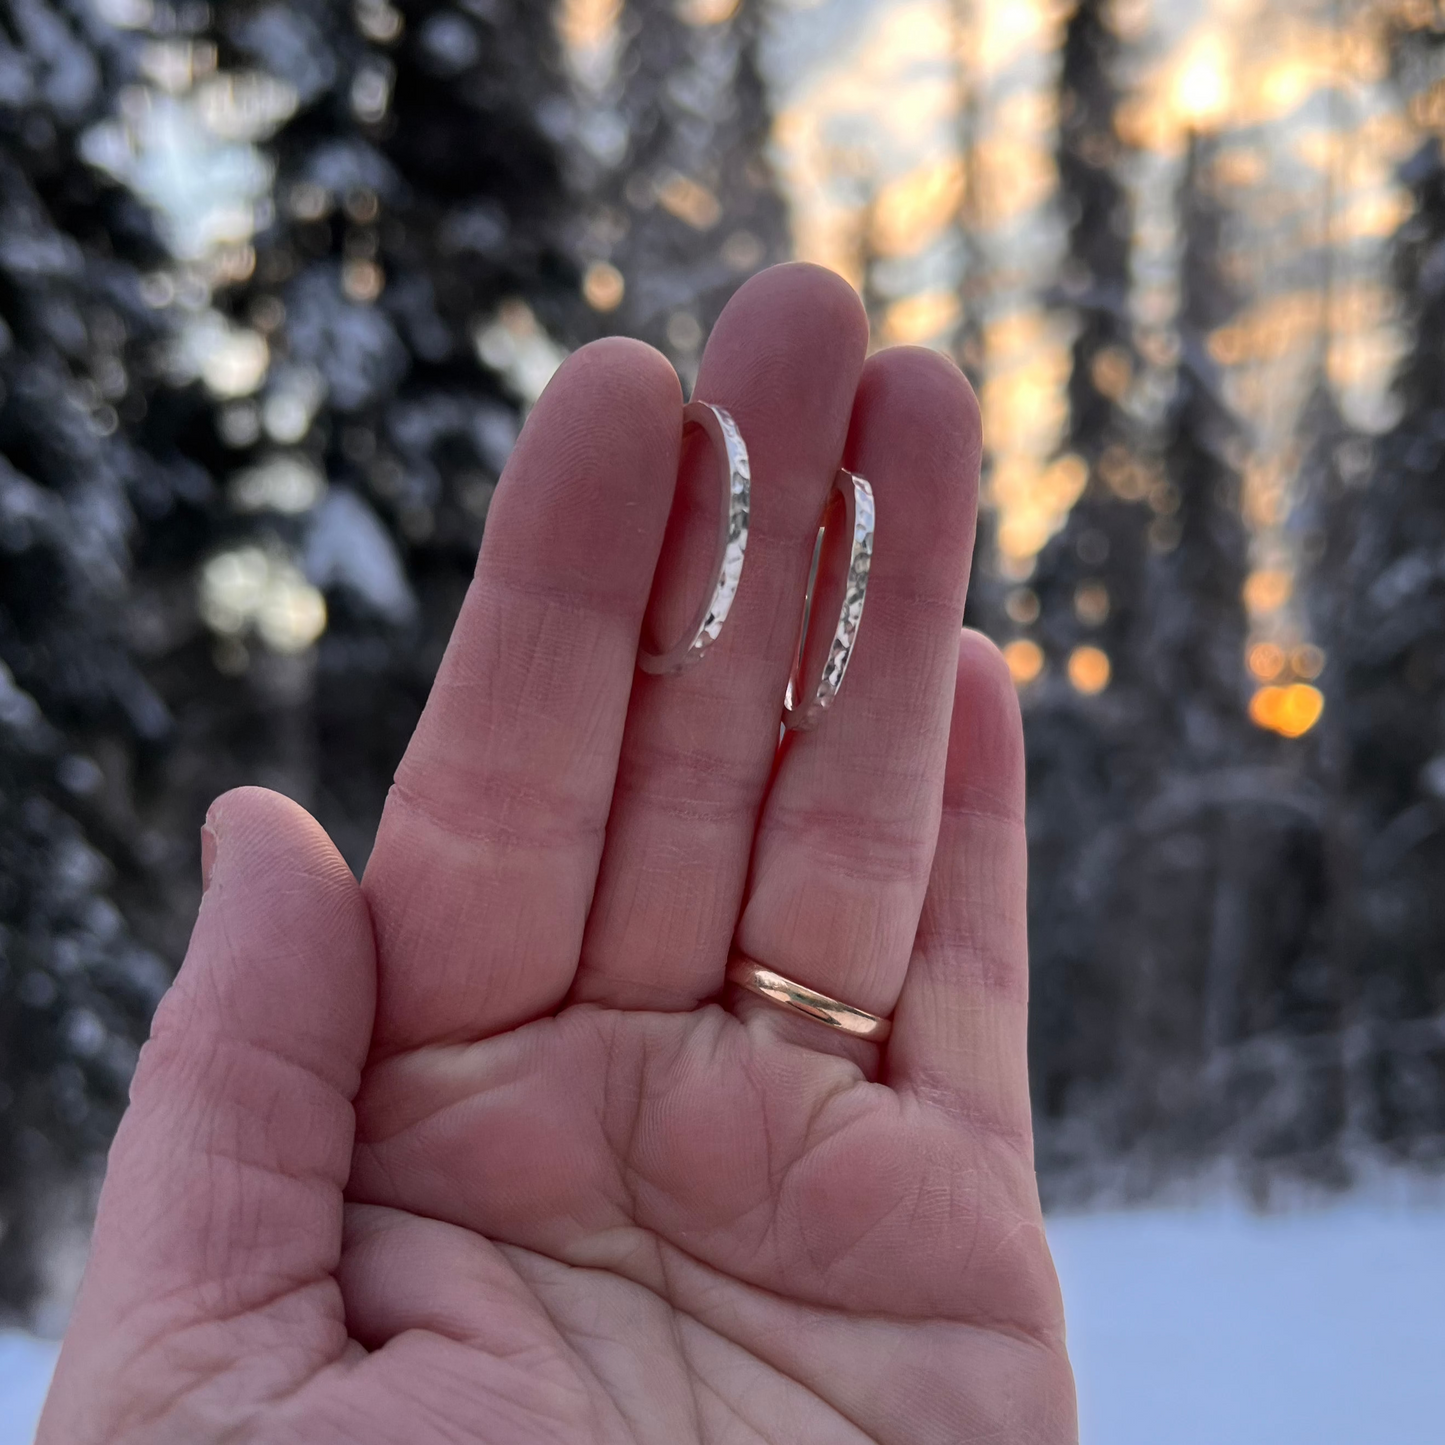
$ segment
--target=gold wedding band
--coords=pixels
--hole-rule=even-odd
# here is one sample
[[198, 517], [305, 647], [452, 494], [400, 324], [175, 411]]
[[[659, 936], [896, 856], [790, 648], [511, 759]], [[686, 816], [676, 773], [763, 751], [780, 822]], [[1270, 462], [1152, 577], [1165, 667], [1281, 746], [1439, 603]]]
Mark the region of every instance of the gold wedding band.
[[788, 978], [742, 955], [735, 955], [727, 970], [727, 978], [741, 987], [769, 1001], [795, 1011], [856, 1038], [882, 1043], [891, 1032], [892, 1024], [889, 1019], [855, 1008]]

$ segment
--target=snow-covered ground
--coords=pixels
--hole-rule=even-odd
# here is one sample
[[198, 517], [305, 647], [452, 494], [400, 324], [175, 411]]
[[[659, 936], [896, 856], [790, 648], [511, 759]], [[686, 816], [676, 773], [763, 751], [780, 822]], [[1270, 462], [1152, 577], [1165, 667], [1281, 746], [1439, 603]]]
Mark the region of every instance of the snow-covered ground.
[[[1189, 1211], [1152, 1211], [1055, 1217], [1049, 1227], [1068, 1306], [1071, 1347], [1080, 1389], [1083, 1445], [1440, 1445], [1445, 1439], [1445, 1212], [1347, 1203], [1315, 1212], [1256, 1217], [1235, 1204]], [[54, 1356], [54, 1346], [9, 1333], [0, 1337], [0, 1445], [29, 1445]]]
[[0, 1333], [0, 1445], [30, 1445], [56, 1356], [56, 1345], [14, 1332]]
[[1197, 1211], [1102, 1214], [1051, 1218], [1049, 1232], [1064, 1291], [1081, 1411], [1083, 1445], [1441, 1445], [1445, 1440], [1445, 1212], [1346, 1203], [1315, 1212], [1256, 1217], [1235, 1204]]

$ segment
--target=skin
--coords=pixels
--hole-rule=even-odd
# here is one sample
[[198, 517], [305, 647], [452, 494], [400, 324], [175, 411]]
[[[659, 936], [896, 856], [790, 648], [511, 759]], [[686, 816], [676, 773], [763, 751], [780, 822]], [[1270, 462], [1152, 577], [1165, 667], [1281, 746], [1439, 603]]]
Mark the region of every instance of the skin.
[[[658, 679], [634, 670], [639, 635], [673, 632], [707, 586], [717, 501], [714, 461], [681, 435], [680, 386], [665, 358], [636, 342], [610, 338], [573, 354], [534, 409], [495, 496], [477, 570], [428, 705], [397, 775], [364, 880], [358, 885], [319, 826], [291, 801], [255, 788], [219, 798], [202, 833], [206, 889], [187, 960], [156, 1018], [109, 1165], [88, 1269], [39, 1432], [40, 1445], [441, 1445], [745, 1445], [1062, 1445], [1077, 1438], [1063, 1317], [1033, 1176], [1025, 1045], [1027, 982], [1022, 737], [1015, 691], [993, 645], [960, 627], [974, 533], [980, 436], [973, 393], [948, 361], [916, 348], [866, 355], [866, 320], [852, 291], [825, 270], [790, 265], [752, 279], [716, 324], [696, 392], [734, 413], [753, 457], [753, 526], [741, 590], [723, 636], [694, 670]], [[815, 731], [778, 742], [778, 722], [818, 519], [840, 460], [873, 482], [879, 515], [866, 613], [843, 693]], [[857, 1042], [724, 984], [730, 945], [807, 984], [896, 1021], [886, 1046]]]

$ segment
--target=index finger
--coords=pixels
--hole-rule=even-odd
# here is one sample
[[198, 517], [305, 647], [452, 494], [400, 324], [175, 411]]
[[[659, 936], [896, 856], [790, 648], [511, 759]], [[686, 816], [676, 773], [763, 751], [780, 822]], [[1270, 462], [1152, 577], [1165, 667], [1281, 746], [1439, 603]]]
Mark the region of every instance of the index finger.
[[377, 1049], [384, 1053], [433, 1042], [477, 1039], [554, 1009], [572, 982], [602, 845], [632, 683], [639, 634], [672, 498], [682, 431], [680, 383], [665, 357], [638, 342], [616, 338], [593, 343], [568, 359], [533, 410], [493, 498], [478, 566], [421, 720], [395, 777], [363, 884], [374, 919], [378, 948]]

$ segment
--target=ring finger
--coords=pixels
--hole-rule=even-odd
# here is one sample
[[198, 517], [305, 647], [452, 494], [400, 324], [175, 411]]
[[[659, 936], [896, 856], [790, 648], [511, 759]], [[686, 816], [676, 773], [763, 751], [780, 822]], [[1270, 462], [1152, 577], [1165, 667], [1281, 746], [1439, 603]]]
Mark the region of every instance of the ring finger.
[[[862, 1010], [887, 1015], [902, 988], [937, 840], [962, 618], [974, 537], [980, 440], [977, 405], [963, 375], [936, 353], [901, 347], [875, 356], [864, 369], [856, 397], [845, 465], [870, 480], [876, 497], [876, 532], [863, 617], [842, 692], [813, 732], [788, 734], [759, 822], [746, 905], [736, 935], [737, 950], [773, 970]], [[766, 1009], [784, 1018], [774, 1006], [742, 996], [739, 1011]], [[809, 1038], [827, 1039], [823, 1026], [799, 1021]]]

